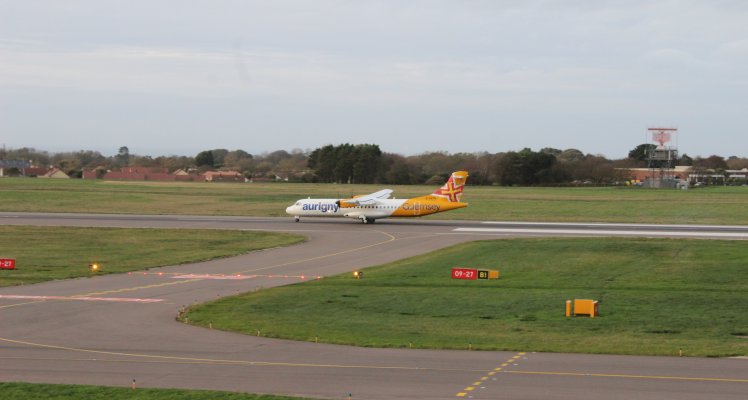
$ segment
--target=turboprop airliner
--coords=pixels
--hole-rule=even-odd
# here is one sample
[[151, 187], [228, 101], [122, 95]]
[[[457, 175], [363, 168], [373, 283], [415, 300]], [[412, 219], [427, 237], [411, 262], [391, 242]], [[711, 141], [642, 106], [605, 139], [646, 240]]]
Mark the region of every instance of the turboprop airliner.
[[468, 171], [458, 171], [452, 173], [446, 184], [431, 194], [410, 199], [395, 199], [390, 197], [393, 192], [390, 188], [366, 195], [356, 196], [346, 199], [301, 199], [286, 209], [287, 214], [294, 216], [295, 221], [299, 222], [302, 217], [345, 217], [359, 219], [365, 224], [373, 223], [378, 219], [393, 217], [418, 217], [465, 207], [469, 204], [460, 201], [468, 175]]

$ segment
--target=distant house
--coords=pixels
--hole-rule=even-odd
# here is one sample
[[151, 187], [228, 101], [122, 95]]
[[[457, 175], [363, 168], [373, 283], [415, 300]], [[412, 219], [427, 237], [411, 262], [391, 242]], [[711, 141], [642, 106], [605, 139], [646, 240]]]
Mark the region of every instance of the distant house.
[[17, 160], [6, 161], [0, 160], [0, 177], [5, 176], [18, 176], [29, 177], [52, 178], [69, 178], [69, 176], [57, 168], [49, 167], [42, 167], [32, 166], [29, 162]]
[[71, 177], [61, 170], [57, 168], [53, 168], [44, 174], [37, 177], [41, 178], [45, 178], [62, 179], [68, 179]]
[[245, 182], [246, 179], [243, 174], [237, 171], [206, 171], [203, 175], [205, 181], [210, 182]]
[[31, 167], [31, 165], [29, 162], [20, 160], [0, 160], [0, 177], [11, 176], [17, 176], [22, 175], [23, 169]]
[[171, 174], [174, 175], [176, 181], [200, 181], [204, 180], [204, 177], [195, 173], [192, 171], [182, 169], [178, 169]]
[[109, 180], [116, 180], [139, 181], [145, 180], [154, 181], [172, 181], [176, 180], [174, 175], [168, 173], [167, 169], [159, 168], [135, 167], [125, 167], [118, 171], [110, 171], [105, 174], [102, 179]]
[[170, 174], [166, 169], [160, 168], [134, 167], [126, 167], [118, 171], [107, 171], [103, 176], [95, 170], [83, 170], [83, 179], [96, 179], [100, 177], [105, 180], [140, 181], [180, 181], [233, 182], [244, 182], [247, 180], [242, 173], [237, 171], [208, 171], [201, 175], [199, 175], [189, 170], [179, 169]]
[[[84, 169], [82, 172], [82, 179], [99, 179], [99, 178], [104, 175], [100, 175], [100, 169], [86, 170]], [[101, 174], [103, 174], [102, 170]]]
[[54, 169], [55, 168], [37, 167], [31, 167], [27, 168], [22, 169], [22, 175], [28, 177], [41, 177], [43, 176]]
[[709, 169], [697, 171], [697, 172], [690, 175], [689, 178], [692, 183], [721, 184], [745, 184], [748, 179], [748, 168], [744, 168], [740, 170], [724, 170], [724, 173]]
[[[618, 170], [626, 170], [628, 173], [628, 179], [633, 180], [640, 181], [644, 181], [652, 176], [652, 171], [658, 169], [642, 168], [621, 168]], [[691, 172], [692, 168], [691, 166], [677, 166], [672, 170], [672, 174], [675, 179], [679, 179], [684, 181], [688, 179]]]
[[729, 177], [727, 178], [736, 179], [748, 180], [748, 168], [744, 168], [740, 170], [727, 170], [725, 171]]
[[102, 169], [84, 170], [82, 175], [83, 179], [98, 179], [111, 180], [134, 181], [199, 181], [204, 180], [202, 176], [182, 170], [178, 170], [173, 173], [169, 173], [167, 169], [161, 168], [135, 167], [125, 167], [118, 171], [108, 171], [104, 172]]

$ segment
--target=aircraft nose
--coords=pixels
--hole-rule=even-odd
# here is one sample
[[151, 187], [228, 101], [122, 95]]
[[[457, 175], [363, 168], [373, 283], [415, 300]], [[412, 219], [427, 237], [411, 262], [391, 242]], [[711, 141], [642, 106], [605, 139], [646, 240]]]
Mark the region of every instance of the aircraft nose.
[[290, 206], [286, 208], [286, 213], [289, 214], [294, 214], [294, 206]]

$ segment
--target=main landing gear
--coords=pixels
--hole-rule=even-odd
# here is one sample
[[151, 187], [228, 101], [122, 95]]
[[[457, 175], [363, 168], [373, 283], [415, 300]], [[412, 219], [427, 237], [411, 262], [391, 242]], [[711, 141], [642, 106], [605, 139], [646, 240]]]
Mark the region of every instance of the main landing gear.
[[363, 216], [361, 218], [362, 223], [365, 224], [373, 224], [375, 223], [375, 219], [373, 218], [371, 218]]

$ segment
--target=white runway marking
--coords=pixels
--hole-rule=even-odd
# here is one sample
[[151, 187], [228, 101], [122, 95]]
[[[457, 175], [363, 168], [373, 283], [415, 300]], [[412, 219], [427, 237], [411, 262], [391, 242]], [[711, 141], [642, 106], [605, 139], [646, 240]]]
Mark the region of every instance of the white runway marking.
[[90, 297], [82, 296], [78, 297], [64, 296], [46, 296], [24, 295], [0, 295], [0, 299], [15, 299], [38, 300], [67, 300], [90, 301], [122, 302], [149, 303], [161, 302], [164, 299], [144, 298], [116, 298], [94, 297]]
[[602, 227], [631, 228], [650, 228], [693, 229], [748, 229], [748, 226], [736, 225], [669, 225], [647, 224], [613, 223], [574, 223], [552, 222], [522, 222], [518, 221], [514, 222], [510, 221], [482, 221], [481, 224], [496, 225], [512, 225], [535, 226], [562, 226], [585, 227], [597, 228]]
[[670, 231], [621, 230], [587, 229], [550, 229], [528, 228], [457, 228], [452, 231], [459, 232], [488, 233], [521, 234], [558, 234], [584, 236], [588, 235], [597, 236], [628, 236], [651, 237], [672, 237], [717, 238], [748, 239], [748, 232], [700, 232]]

